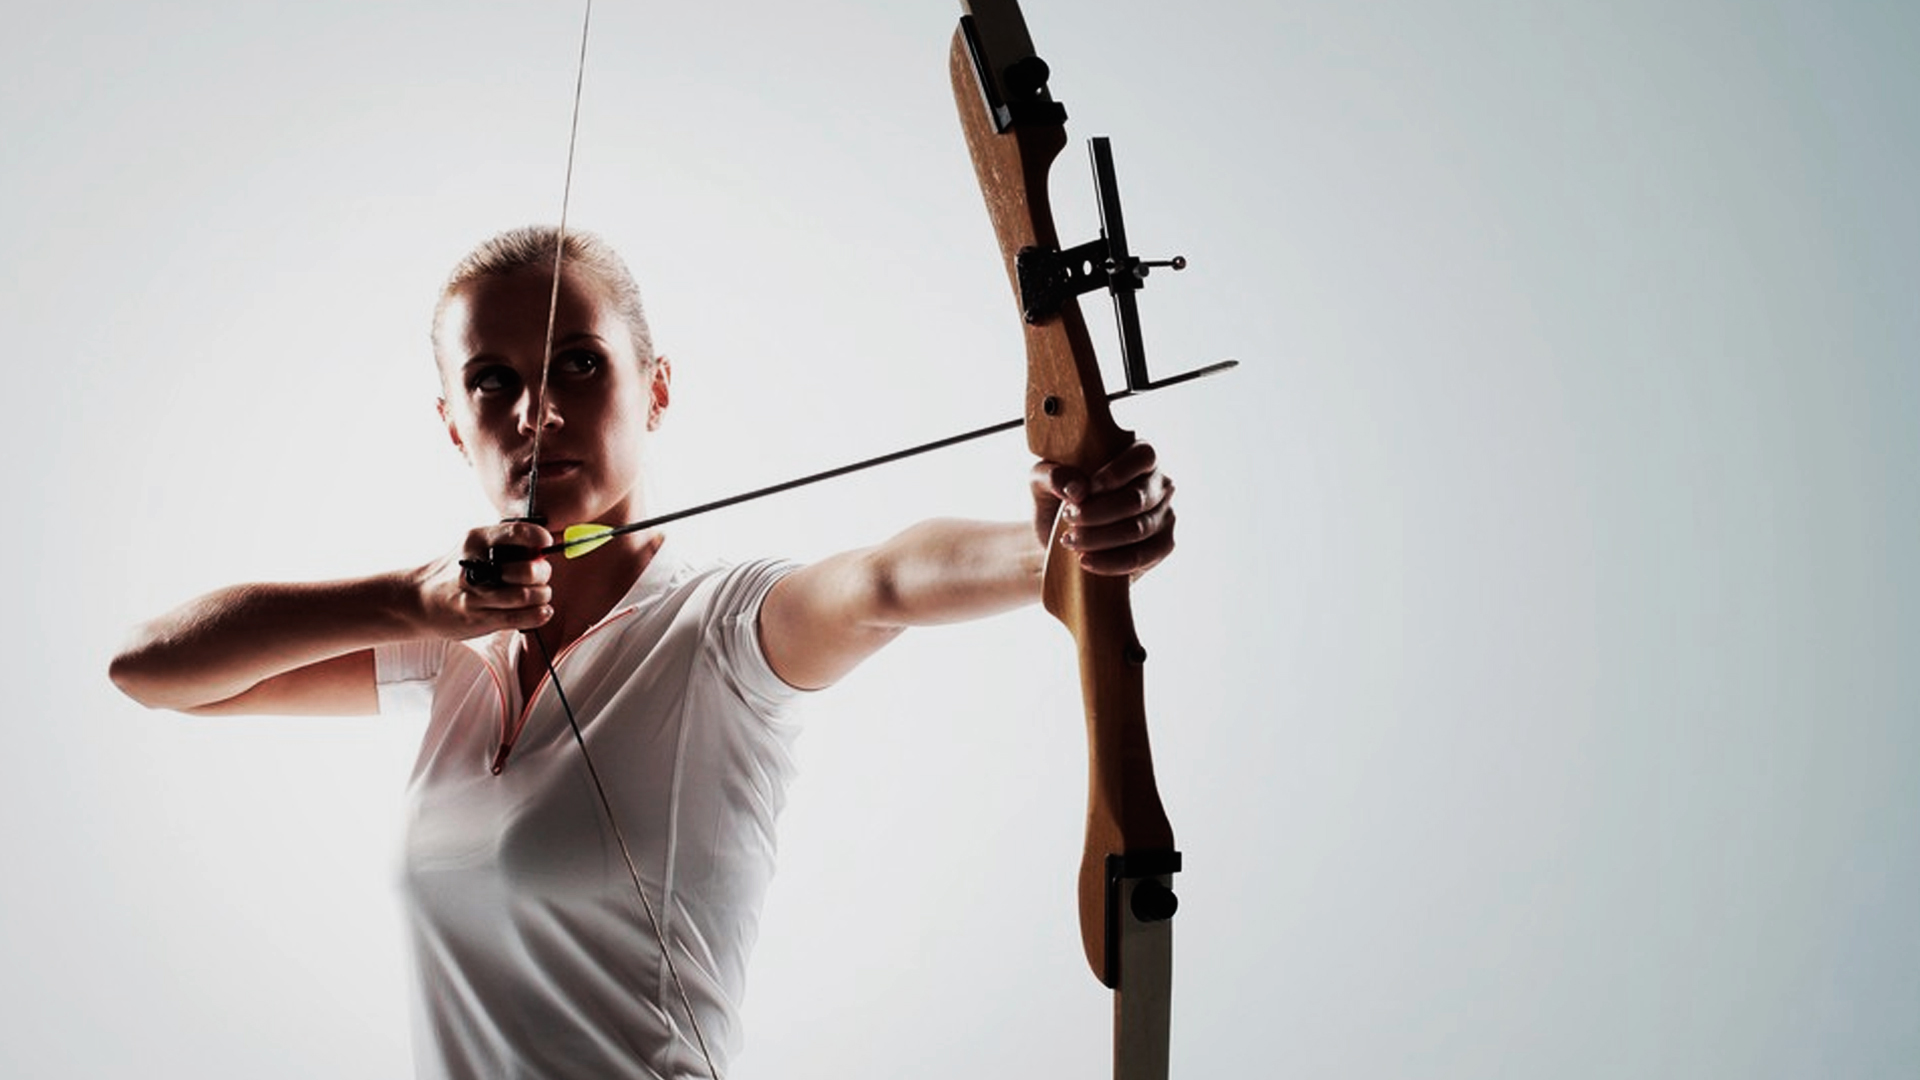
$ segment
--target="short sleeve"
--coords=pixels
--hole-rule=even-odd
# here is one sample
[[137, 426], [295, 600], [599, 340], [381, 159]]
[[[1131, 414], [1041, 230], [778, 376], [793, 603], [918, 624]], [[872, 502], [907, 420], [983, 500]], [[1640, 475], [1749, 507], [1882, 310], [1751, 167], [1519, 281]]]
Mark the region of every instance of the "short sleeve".
[[444, 664], [449, 643], [445, 641], [417, 641], [378, 645], [374, 649], [375, 672], [379, 711], [383, 715], [423, 715], [430, 709], [434, 682]]
[[758, 628], [760, 609], [775, 583], [798, 568], [798, 564], [787, 560], [758, 560], [731, 567], [721, 578], [713, 609], [715, 616], [709, 627], [711, 647], [723, 675], [736, 692], [761, 716], [772, 718], [805, 692], [788, 684], [774, 672], [764, 650]]

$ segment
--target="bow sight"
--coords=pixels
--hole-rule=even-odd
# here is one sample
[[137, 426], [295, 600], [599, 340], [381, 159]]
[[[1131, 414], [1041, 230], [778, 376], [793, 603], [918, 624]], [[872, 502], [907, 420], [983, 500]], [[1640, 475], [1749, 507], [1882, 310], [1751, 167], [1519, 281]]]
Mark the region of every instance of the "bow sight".
[[[1103, 287], [1110, 293], [1114, 304], [1125, 382], [1133, 394], [1207, 375], [1236, 365], [1228, 360], [1157, 381], [1149, 376], [1135, 297], [1153, 267], [1185, 270], [1187, 259], [1177, 255], [1165, 260], [1143, 260], [1129, 252], [1109, 139], [1098, 135], [1087, 140], [1101, 220], [1100, 237], [1067, 249], [1028, 246], [1015, 253], [1015, 273], [1023, 319], [1035, 325], [1056, 314], [1065, 301]], [[1051, 70], [1041, 57], [1026, 54], [1009, 63], [995, 76], [979, 21], [969, 14], [961, 18], [960, 27], [987, 113], [998, 133], [1023, 125], [1063, 125], [1067, 116], [1063, 105], [1052, 99], [1047, 83]]]

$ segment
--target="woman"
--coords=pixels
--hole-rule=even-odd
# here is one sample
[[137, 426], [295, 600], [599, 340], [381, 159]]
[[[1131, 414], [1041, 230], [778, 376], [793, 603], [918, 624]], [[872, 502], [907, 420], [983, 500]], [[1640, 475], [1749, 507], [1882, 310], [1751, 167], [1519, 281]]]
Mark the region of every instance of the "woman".
[[1048, 535], [1057, 513], [1085, 567], [1106, 574], [1139, 574], [1172, 548], [1171, 486], [1141, 443], [1093, 477], [1043, 462], [1032, 475], [1035, 521], [999, 524], [939, 520], [921, 523], [877, 545], [802, 566], [771, 560], [728, 566], [697, 563], [657, 531], [620, 537], [580, 559], [491, 559], [489, 552], [550, 546], [555, 538], [537, 521], [623, 523], [644, 518], [641, 466], [670, 399], [671, 365], [654, 353], [635, 284], [619, 256], [595, 237], [527, 227], [485, 242], [457, 266], [436, 307], [432, 339], [442, 381], [441, 421], [505, 522], [469, 531], [460, 548], [422, 566], [347, 581], [240, 585], [203, 596], [139, 628], [110, 669], [116, 685], [143, 704], [196, 714], [369, 713], [423, 704], [431, 717], [409, 789], [405, 879], [417, 965], [416, 1054], [421, 1076], [666, 1077], [721, 1074], [739, 1042], [737, 1004], [774, 853], [773, 828], [790, 774], [791, 710], [803, 693], [829, 686], [908, 627], [980, 617], [1037, 600]]

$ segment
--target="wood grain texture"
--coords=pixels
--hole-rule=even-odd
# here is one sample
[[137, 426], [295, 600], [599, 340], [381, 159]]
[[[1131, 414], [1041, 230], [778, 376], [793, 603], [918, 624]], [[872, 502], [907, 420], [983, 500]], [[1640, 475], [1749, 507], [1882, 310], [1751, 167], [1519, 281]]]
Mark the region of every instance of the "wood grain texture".
[[[1088, 575], [1055, 536], [1049, 555], [1044, 592], [1045, 607], [1072, 631], [1078, 648], [1089, 745], [1089, 788], [1086, 846], [1078, 878], [1083, 946], [1095, 975], [1124, 996], [1127, 990], [1120, 951], [1108, 938], [1107, 859], [1112, 855], [1173, 850], [1173, 836], [1155, 783], [1144, 703], [1144, 657], [1133, 628], [1128, 579]], [[1028, 358], [1026, 415], [1029, 447], [1036, 456], [1093, 472], [1118, 455], [1134, 438], [1112, 419], [1094, 350], [1077, 302], [1069, 298], [1057, 312], [1024, 324]], [[1047, 193], [1048, 172], [1067, 140], [1061, 124], [1020, 125], [999, 133], [986, 109], [966, 40], [956, 33], [950, 53], [950, 72], [964, 130], [1018, 312], [1020, 308], [1015, 260], [1023, 247], [1060, 248]], [[1170, 969], [1170, 926], [1158, 923], [1155, 931], [1166, 945], [1157, 987], [1140, 987], [1142, 996], [1164, 1001]], [[978, 22], [1016, 6], [996, 1], [968, 5]], [[1024, 22], [1015, 34], [981, 26], [984, 41], [1026, 40]], [[1158, 1039], [1164, 1076], [1165, 1016]], [[995, 64], [1008, 61], [988, 53]]]

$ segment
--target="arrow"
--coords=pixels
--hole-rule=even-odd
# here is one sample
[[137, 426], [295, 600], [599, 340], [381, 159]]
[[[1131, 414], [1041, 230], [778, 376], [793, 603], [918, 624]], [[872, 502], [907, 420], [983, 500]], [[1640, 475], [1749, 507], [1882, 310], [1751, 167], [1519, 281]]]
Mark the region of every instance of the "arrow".
[[[559, 542], [539, 549], [505, 546], [494, 549], [492, 562], [517, 561], [558, 554], [570, 559], [584, 556], [617, 537], [886, 464], [1025, 426], [1026, 420], [1019, 417], [766, 486], [616, 527], [591, 522], [566, 527]], [[1120, 390], [1107, 395], [1107, 400], [1111, 402], [1210, 376], [1237, 367], [1238, 360], [1228, 359], [1147, 384], [1141, 388]]]

